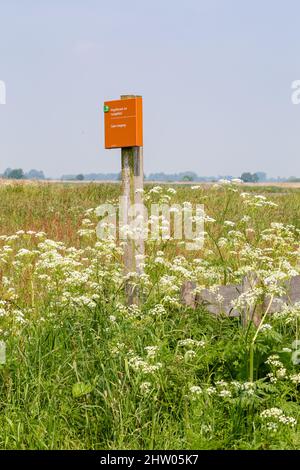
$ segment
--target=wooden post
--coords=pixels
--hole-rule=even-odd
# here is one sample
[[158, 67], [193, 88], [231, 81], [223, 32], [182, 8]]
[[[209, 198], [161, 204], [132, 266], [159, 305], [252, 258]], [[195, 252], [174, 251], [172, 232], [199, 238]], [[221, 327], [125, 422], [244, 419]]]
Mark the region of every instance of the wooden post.
[[182, 284], [181, 291], [181, 301], [184, 305], [192, 308], [195, 309], [196, 305], [196, 295], [195, 291], [196, 287], [196, 283], [192, 281], [186, 281]]
[[[144, 177], [143, 166], [143, 147], [125, 147], [121, 149], [122, 167], [122, 193], [125, 210], [123, 216], [123, 223], [127, 225], [131, 222], [128, 213], [129, 208], [134, 204], [143, 204], [143, 181]], [[124, 262], [125, 274], [132, 273], [142, 274], [143, 270], [143, 261], [136, 255], [144, 255], [144, 240], [142, 236], [135, 240], [127, 239], [124, 249]], [[128, 304], [139, 304], [139, 289], [129, 280], [125, 286]], [[122, 95], [120, 99], [126, 99], [135, 98], [135, 95]]]

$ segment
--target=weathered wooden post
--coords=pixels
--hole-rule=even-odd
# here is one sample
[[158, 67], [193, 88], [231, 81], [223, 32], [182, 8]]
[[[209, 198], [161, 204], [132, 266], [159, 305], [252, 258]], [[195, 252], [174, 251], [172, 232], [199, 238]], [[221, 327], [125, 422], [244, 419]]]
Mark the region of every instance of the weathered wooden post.
[[[121, 158], [122, 192], [121, 207], [122, 205], [121, 224], [123, 227], [130, 226], [133, 219], [139, 215], [143, 215], [143, 180], [144, 176], [143, 169], [143, 137], [142, 114], [142, 97], [134, 95], [122, 95], [120, 100], [110, 101], [104, 102], [105, 122], [105, 148], [121, 148]], [[140, 233], [135, 233], [133, 237], [127, 236], [124, 248], [124, 267], [125, 275], [132, 273], [142, 274], [143, 268], [144, 242], [142, 230]], [[139, 301], [139, 294], [138, 289], [134, 283], [129, 278], [126, 283], [126, 291], [127, 299], [129, 304], [137, 304]]]

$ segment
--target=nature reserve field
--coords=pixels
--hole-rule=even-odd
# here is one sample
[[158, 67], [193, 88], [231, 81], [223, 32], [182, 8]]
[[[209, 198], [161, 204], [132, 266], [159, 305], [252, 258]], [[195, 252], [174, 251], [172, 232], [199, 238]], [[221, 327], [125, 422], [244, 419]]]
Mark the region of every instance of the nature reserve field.
[[128, 307], [125, 300], [122, 247], [113, 241], [97, 239], [95, 228], [99, 221], [94, 209], [103, 203], [116, 201], [121, 192], [118, 184], [86, 184], [16, 183], [0, 186], [0, 339], [6, 347], [6, 359], [0, 366], [0, 449], [295, 449], [300, 447], [299, 421], [300, 347], [298, 341], [300, 304], [287, 304], [278, 312], [271, 315], [263, 310], [259, 324], [242, 324], [241, 317], [213, 316], [202, 304], [193, 309], [182, 304], [179, 292], [184, 281], [191, 280], [200, 288], [241, 282], [248, 273], [255, 273], [258, 280], [252, 290], [238, 299], [234, 307], [242, 313], [263, 304], [263, 299], [283, 295], [286, 281], [300, 273], [300, 189], [288, 187], [255, 187], [224, 183], [209, 186], [185, 185], [146, 185], [145, 202], [205, 204], [205, 240], [203, 250], [187, 251], [183, 240], [147, 241], [144, 273], [138, 280], [143, 300], [139, 306]]

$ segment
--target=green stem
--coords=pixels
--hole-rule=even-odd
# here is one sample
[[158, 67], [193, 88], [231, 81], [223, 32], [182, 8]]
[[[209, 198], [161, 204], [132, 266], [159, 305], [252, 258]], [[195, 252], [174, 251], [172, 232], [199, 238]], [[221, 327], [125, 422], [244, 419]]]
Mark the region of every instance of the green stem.
[[252, 341], [250, 345], [249, 360], [250, 364], [249, 377], [249, 381], [252, 382], [254, 381], [254, 344]]
[[250, 367], [249, 374], [249, 381], [252, 382], [254, 381], [254, 346], [259, 332], [264, 323], [264, 322], [272, 304], [274, 297], [273, 293], [270, 298], [270, 300], [266, 310], [258, 326], [255, 334], [252, 340], [250, 345], [249, 356]]

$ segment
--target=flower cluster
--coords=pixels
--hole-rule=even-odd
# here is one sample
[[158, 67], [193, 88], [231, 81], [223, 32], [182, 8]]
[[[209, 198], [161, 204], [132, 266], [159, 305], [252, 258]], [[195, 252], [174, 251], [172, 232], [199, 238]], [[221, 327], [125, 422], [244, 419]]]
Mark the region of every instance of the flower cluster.
[[296, 419], [290, 416], [285, 415], [282, 409], [276, 407], [272, 407], [274, 408], [267, 409], [261, 412], [260, 417], [264, 422], [266, 428], [270, 431], [276, 432], [278, 429], [280, 424], [281, 425], [295, 427], [297, 423]]

